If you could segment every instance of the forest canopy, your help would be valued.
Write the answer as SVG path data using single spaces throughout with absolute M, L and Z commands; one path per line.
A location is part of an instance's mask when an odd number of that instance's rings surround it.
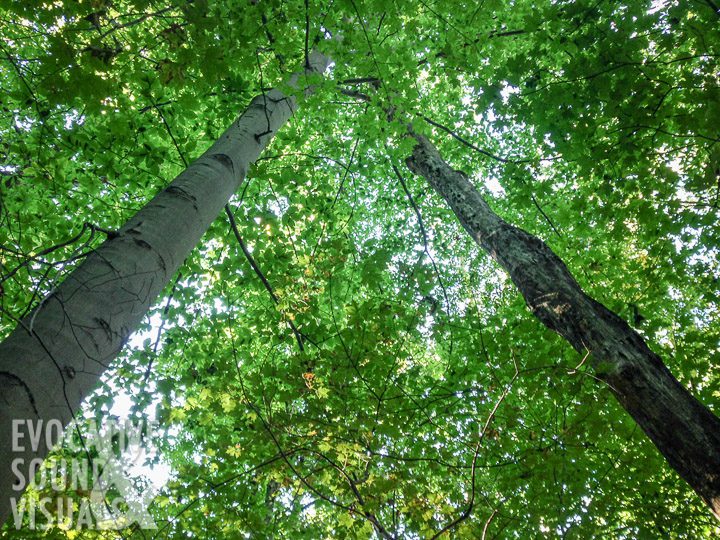
M 623 408 L 584 355 L 537 320 L 505 271 L 463 229 L 451 207 L 406 163 L 421 135 L 432 141 L 446 162 L 470 181 L 498 216 L 543 240 L 561 259 L 586 293 L 628 322 L 689 392 L 716 414 L 720 409 L 720 123 L 720 8 L 712 1 L 600 1 L 271 0 L 115 0 L 20 2 L 1 0 L 0 10 L 0 339 L 30 320 L 69 274 L 204 152 L 253 104 L 269 102 L 274 88 L 295 98 L 297 107 L 247 171 L 238 189 L 179 268 L 77 415 L 100 422 L 117 417 L 158 422 L 136 488 L 154 493 L 148 511 L 159 528 L 145 531 L 136 524 L 118 531 L 74 530 L 52 519 L 45 530 L 7 521 L 7 538 L 36 538 L 709 538 L 720 533 L 719 523 Z M 70 487 L 51 494 L 78 507 L 88 492 Z M 315 51 L 332 61 L 324 73 L 309 69 Z M 45 461 L 46 468 L 73 450 L 58 448 Z M 43 498 L 43 489 L 28 489 L 26 499 Z

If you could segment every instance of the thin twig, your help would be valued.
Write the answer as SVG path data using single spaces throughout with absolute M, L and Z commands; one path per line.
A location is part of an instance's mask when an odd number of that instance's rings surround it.
M 530 161 L 528 160 L 524 160 L 514 161 L 494 154 L 478 147 L 465 139 L 454 131 L 422 114 L 420 116 L 428 123 L 449 134 L 454 138 L 466 146 L 487 157 L 489 157 L 497 161 L 504 163 L 522 163 Z
M 153 345 L 153 356 L 147 366 L 143 379 L 143 386 L 147 384 L 157 352 L 160 340 L 166 321 L 170 306 L 178 285 L 182 277 L 182 273 L 179 272 L 168 297 L 165 305 L 163 311 L 159 327 L 158 328 L 155 341 Z
M 257 264 L 244 242 L 239 231 L 232 211 L 229 205 L 225 205 L 225 211 L 228 217 L 231 227 L 240 247 L 255 273 L 259 278 L 270 295 L 275 305 L 279 304 L 279 300 L 272 287 L 262 271 Z M 288 324 L 292 331 L 298 344 L 300 351 L 304 351 L 303 336 L 297 328 L 290 317 L 286 317 Z
M 480 448 L 491 423 L 494 418 L 499 407 L 506 398 L 519 374 L 519 370 L 516 359 L 513 354 L 513 360 L 515 372 L 513 376 L 503 391 L 486 420 L 475 448 L 474 454 L 471 467 L 471 494 L 466 508 L 459 516 L 449 523 L 430 539 L 435 540 L 456 526 L 469 517 L 474 507 L 476 492 L 476 464 Z M 486 524 L 483 534 L 484 537 L 486 529 L 497 510 L 493 514 Z
M 430 260 L 436 275 L 443 294 L 448 315 L 450 312 L 450 302 L 447 293 L 447 291 L 436 263 L 433 257 L 430 253 L 428 243 L 428 238 L 421 213 L 402 175 L 394 163 L 390 164 L 397 177 L 415 213 L 422 236 L 424 251 Z
M 28 258 L 6 274 L 0 277 L 0 283 L 3 283 L 15 275 L 19 270 L 33 262 L 38 262 L 42 264 L 46 264 L 52 266 L 73 261 L 79 257 L 75 256 L 57 263 L 50 263 L 39 259 L 43 256 L 74 243 L 80 239 L 88 228 L 91 232 L 91 236 L 82 246 L 75 248 L 74 252 L 89 244 L 93 239 L 95 231 L 100 232 L 107 235 L 109 240 L 117 236 L 117 232 L 85 222 L 80 232 L 71 238 L 63 242 L 57 244 L 45 249 L 34 255 L 29 256 Z
M 304 43 L 305 51 L 305 68 L 309 70 L 311 67 L 309 56 L 309 38 L 310 30 L 309 7 L 309 0 L 305 0 L 304 4 L 305 6 L 305 45 Z
M 488 529 L 495 516 L 497 515 L 498 511 L 498 509 L 494 509 L 489 517 L 486 521 L 482 532 L 481 540 L 485 540 L 487 532 Z

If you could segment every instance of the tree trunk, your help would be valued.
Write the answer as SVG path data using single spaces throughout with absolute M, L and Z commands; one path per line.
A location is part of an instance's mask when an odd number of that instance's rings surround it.
M 720 419 L 691 395 L 673 376 L 657 354 L 652 352 L 639 334 L 617 315 L 584 293 L 565 265 L 542 240 L 506 222 L 496 215 L 464 174 L 454 170 L 444 162 L 436 148 L 424 136 L 416 135 L 417 144 L 406 165 L 414 172 L 424 177 L 447 202 L 471 237 L 507 271 L 533 313 L 544 325 L 564 338 L 581 354 L 590 356 L 590 362 L 598 377 L 606 383 L 619 402 L 641 427 L 676 471 L 705 501 L 716 517 L 720 518 Z
M 24 451 L 13 451 L 13 420 L 30 420 L 36 424 L 59 420 L 64 427 L 71 420 L 82 401 L 96 386 L 100 377 L 113 359 L 118 355 L 157 297 L 244 179 L 247 171 L 278 130 L 291 116 L 296 106 L 296 99 L 275 89 L 253 99 L 246 110 L 211 147 L 94 252 L 40 303 L 39 307 L 18 326 L 0 345 L 0 491 L 0 525 L 6 520 L 11 510 L 11 499 L 18 499 L 23 491 L 12 489 L 16 475 L 11 472 L 12 461 L 22 459 L 26 481 L 29 460 L 44 457 L 48 450 L 44 436 L 35 450 L 23 439 Z M 312 52 L 306 73 L 323 73 L 331 61 L 320 53 Z M 288 82 L 294 88 L 301 88 L 303 74 L 297 73 Z

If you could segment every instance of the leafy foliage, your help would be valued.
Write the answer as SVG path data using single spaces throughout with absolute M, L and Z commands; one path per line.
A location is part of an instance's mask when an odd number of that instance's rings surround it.
M 108 415 L 119 392 L 132 396 L 131 415 L 156 415 L 166 433 L 160 448 L 173 473 L 152 506 L 159 537 L 432 538 L 442 532 L 458 537 L 711 537 L 718 526 L 569 347 L 535 322 L 506 278 L 465 236 L 448 209 L 402 166 L 411 146 L 406 125 L 430 135 L 450 162 L 470 175 L 502 216 L 544 238 L 568 265 L 586 290 L 635 325 L 686 387 L 717 412 L 720 401 L 719 241 L 720 141 L 719 16 L 713 2 L 518 2 L 336 1 L 332 2 L 95 0 L 58 2 L 2 2 L 2 89 L 0 257 L 2 313 L 0 332 L 5 336 L 106 233 L 118 227 L 207 146 L 250 100 L 302 64 L 307 44 L 331 53 L 336 66 L 258 162 L 231 204 L 240 235 L 275 293 L 276 303 L 247 260 L 224 215 L 215 222 L 139 332 L 148 339 L 129 349 L 87 405 L 88 415 Z M 14 537 L 76 537 L 53 528 L 44 532 L 7 532 Z M 303 335 L 301 349 L 289 322 Z

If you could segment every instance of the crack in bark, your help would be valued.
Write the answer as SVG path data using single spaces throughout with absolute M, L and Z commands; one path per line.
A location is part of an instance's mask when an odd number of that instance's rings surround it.
M 164 192 L 173 195 L 190 202 L 195 210 L 196 212 L 198 209 L 197 201 L 196 197 L 184 189 L 178 186 L 170 185 Z
M 16 385 L 23 388 L 27 396 L 34 413 L 39 418 L 40 416 L 33 393 L 25 381 L 15 374 L 7 371 L 0 371 L 0 377 L 4 377 L 11 380 L 7 382 L 9 387 L 14 381 Z M 4 383 L 1 387 L 5 388 L 7 387 Z
M 110 324 L 105 320 L 96 316 L 93 321 L 97 322 L 100 327 L 106 335 L 108 341 L 111 341 L 113 336 L 113 332 Z
M 142 239 L 134 238 L 134 243 L 139 246 L 145 249 L 152 250 L 152 246 L 146 241 Z
M 217 161 L 221 164 L 226 168 L 230 170 L 231 174 L 235 175 L 235 170 L 233 160 L 227 154 L 221 153 L 212 154 L 208 157 Z

